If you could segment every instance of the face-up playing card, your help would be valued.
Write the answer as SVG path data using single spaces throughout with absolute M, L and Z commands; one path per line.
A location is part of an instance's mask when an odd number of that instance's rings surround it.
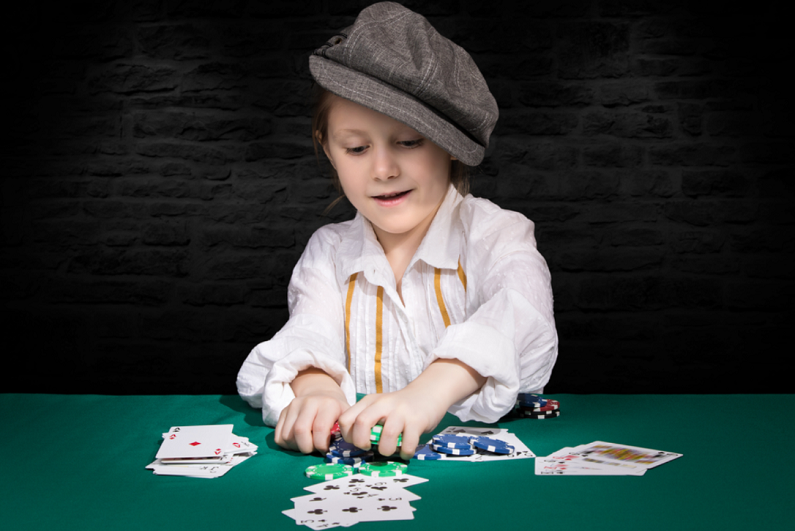
M 617 463 L 629 464 L 647 469 L 653 468 L 683 456 L 682 454 L 620 444 L 611 443 L 600 441 L 596 441 L 585 445 L 578 446 L 574 450 L 585 458 L 597 460 L 613 465 Z
M 535 475 L 641 475 L 645 474 L 645 469 L 631 465 L 619 466 L 608 466 L 586 459 L 572 448 L 566 447 L 546 457 L 537 457 L 535 461 Z
M 404 489 L 428 481 L 427 479 L 407 474 L 389 477 L 373 477 L 360 474 L 353 475 L 308 486 L 304 490 L 315 493 L 335 491 L 341 491 L 359 488 L 371 488 L 382 492 L 388 489 Z M 418 496 L 413 499 L 420 499 Z
M 321 518 L 345 526 L 365 521 L 406 520 L 413 519 L 414 511 L 408 500 L 403 499 L 399 496 L 376 495 L 370 496 L 357 496 L 344 492 L 326 492 L 293 498 L 296 517 L 304 519 L 311 518 Z
M 232 440 L 232 433 L 233 425 L 227 424 L 225 425 L 191 426 L 173 427 L 164 435 L 164 439 L 159 450 L 156 455 L 156 459 L 201 458 L 217 459 L 222 456 Z

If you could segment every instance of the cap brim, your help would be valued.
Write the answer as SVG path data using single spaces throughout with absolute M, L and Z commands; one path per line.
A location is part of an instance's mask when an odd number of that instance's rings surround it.
M 327 90 L 334 94 L 389 116 L 411 127 L 467 166 L 476 166 L 481 162 L 485 153 L 485 147 L 476 142 L 439 114 L 419 100 L 407 93 L 377 79 L 320 56 L 312 55 L 309 59 L 310 70 L 317 83 Z

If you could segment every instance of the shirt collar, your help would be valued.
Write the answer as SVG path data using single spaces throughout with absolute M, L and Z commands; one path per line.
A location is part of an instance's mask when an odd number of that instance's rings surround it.
M 348 228 L 343 234 L 338 256 L 339 266 L 337 270 L 338 280 L 341 285 L 354 273 L 364 272 L 370 281 L 375 281 L 380 284 L 390 285 L 395 281 L 389 282 L 392 272 L 381 246 L 369 221 L 358 212 Z M 433 267 L 452 269 L 457 269 L 461 244 L 459 235 L 462 229 L 458 209 L 463 198 L 451 184 L 443 201 L 410 264 L 409 269 L 418 260 L 422 260 Z

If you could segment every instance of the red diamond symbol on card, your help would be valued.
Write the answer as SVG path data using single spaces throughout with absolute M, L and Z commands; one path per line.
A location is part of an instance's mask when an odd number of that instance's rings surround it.
M 200 442 L 194 442 L 189 444 L 192 446 L 197 446 L 201 444 Z

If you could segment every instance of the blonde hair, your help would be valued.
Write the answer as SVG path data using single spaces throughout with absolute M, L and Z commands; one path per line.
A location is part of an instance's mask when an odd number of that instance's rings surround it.
M 320 149 L 327 140 L 328 116 L 336 96 L 316 83 L 313 87 L 313 101 L 312 138 L 316 157 L 319 161 Z M 467 195 L 469 191 L 469 168 L 457 159 L 451 161 L 450 174 L 450 181 L 461 195 Z M 331 179 L 339 195 L 323 212 L 328 213 L 335 205 L 345 197 L 336 171 L 330 164 Z

